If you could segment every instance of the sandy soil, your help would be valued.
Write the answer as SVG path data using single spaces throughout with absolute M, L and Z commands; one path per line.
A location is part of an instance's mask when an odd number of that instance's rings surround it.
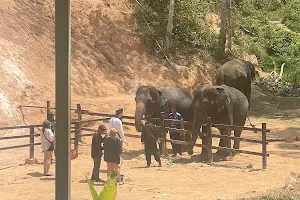
M 300 146 L 300 141 L 280 142 L 273 142 L 268 145 L 268 170 L 262 170 L 261 157 L 243 154 L 236 155 L 233 161 L 214 162 L 213 166 L 198 162 L 200 149 L 195 147 L 195 153 L 192 157 L 185 153 L 182 157 L 173 158 L 169 157 L 163 157 L 163 168 L 145 168 L 145 157 L 139 139 L 128 138 L 129 145 L 125 147 L 125 151 L 122 157 L 122 172 L 125 176 L 125 185 L 118 187 L 118 199 L 164 199 L 168 200 L 197 199 L 224 199 L 249 196 L 283 187 L 287 176 L 293 171 L 299 172 Z M 1 159 L 0 182 L 1 187 L 0 196 L 7 200 L 14 200 L 21 196 L 28 200 L 46 199 L 54 199 L 54 178 L 46 178 L 42 176 L 42 165 L 21 165 L 27 157 L 28 149 L 23 149 L 6 151 L 6 156 L 1 155 Z M 81 145 L 78 159 L 71 160 L 72 168 L 72 199 L 91 199 L 85 177 L 90 175 L 92 168 L 92 160 L 90 156 L 90 138 L 85 137 L 86 145 Z M 299 118 L 279 118 L 265 114 L 265 117 L 258 117 L 256 112 L 252 112 L 252 122 L 258 126 L 265 121 L 272 132 L 268 134 L 268 139 L 281 138 L 291 138 L 300 137 Z M 91 100 L 89 104 L 83 103 L 83 108 L 87 107 L 94 111 L 113 112 L 116 108 L 124 107 L 126 114 L 133 115 L 134 109 L 133 96 L 124 95 L 119 97 L 108 97 Z M 256 144 L 241 142 L 241 149 L 261 152 L 261 146 Z M 258 94 L 254 89 L 253 101 L 262 100 L 253 109 L 264 105 L 263 99 L 271 101 L 271 99 Z M 243 137 L 259 139 L 261 135 L 246 131 L 242 133 Z M 38 146 L 36 152 L 36 158 L 42 163 L 42 155 Z M 139 134 L 131 127 L 126 127 L 125 132 Z M 99 191 L 103 186 L 96 182 L 96 187 Z M 31 114 L 28 118 L 34 122 L 35 117 Z M 104 161 L 101 166 L 102 171 L 106 169 Z M 254 165 L 251 170 L 246 167 L 250 164 Z M 213 144 L 217 145 L 219 140 L 215 139 Z M 100 175 L 105 180 L 105 172 Z M 99 124 L 90 124 L 93 128 Z M 13 159 L 15 163 L 7 165 Z M 54 171 L 55 165 L 50 167 Z

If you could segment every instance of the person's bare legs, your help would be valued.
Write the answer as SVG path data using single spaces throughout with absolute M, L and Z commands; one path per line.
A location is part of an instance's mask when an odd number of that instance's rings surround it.
M 51 163 L 52 156 L 53 152 L 51 151 L 47 151 L 45 152 L 45 156 L 44 158 L 46 162 L 45 163 L 44 171 L 44 175 L 49 175 L 49 171 Z
M 44 175 L 48 172 L 47 169 L 47 151 L 44 151 L 44 160 L 43 164 L 44 168 Z
M 112 163 L 107 163 L 107 177 L 108 179 L 112 170 Z
M 118 164 L 115 163 L 115 171 L 117 172 L 119 185 L 123 185 L 124 183 L 125 182 L 121 182 L 120 172 L 120 168 Z

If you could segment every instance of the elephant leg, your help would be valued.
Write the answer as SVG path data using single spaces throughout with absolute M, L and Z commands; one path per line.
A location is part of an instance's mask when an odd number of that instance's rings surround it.
M 191 141 L 192 135 L 188 133 L 185 133 L 182 137 L 182 141 L 189 142 Z M 184 145 L 182 145 L 182 152 L 186 152 L 188 148 L 188 146 Z M 191 127 L 187 127 L 186 131 L 187 130 L 191 130 L 192 128 Z
M 187 151 L 189 155 L 193 155 L 194 151 L 193 153 L 193 148 L 196 142 L 198 137 L 198 133 L 194 133 L 193 132 L 192 137 L 190 141 L 190 145 L 187 147 Z
M 206 135 L 207 131 L 207 127 L 205 126 L 203 126 L 202 129 L 202 134 L 201 138 L 202 140 L 202 144 L 205 145 L 208 143 L 208 137 Z M 207 148 L 202 147 L 201 156 L 206 157 L 208 156 L 208 152 Z
M 220 147 L 224 147 L 231 148 L 231 139 L 227 138 L 221 138 L 219 144 Z M 221 157 L 225 157 L 224 158 L 232 155 L 229 151 L 225 151 L 220 149 L 220 150 L 217 151 L 216 154 Z M 219 129 L 221 134 L 222 135 L 226 136 L 230 136 L 231 134 L 231 133 L 230 129 L 225 128 L 223 129 Z
M 240 140 L 236 140 L 235 138 L 233 147 L 235 149 L 239 149 L 240 147 Z M 235 130 L 234 132 L 234 136 L 236 137 L 240 137 L 241 135 L 242 130 Z M 234 152 L 233 155 L 234 156 L 239 153 Z
M 251 83 L 247 83 L 247 85 L 246 85 L 244 93 L 248 100 L 249 106 L 248 105 L 248 110 L 250 110 L 250 103 L 251 89 Z

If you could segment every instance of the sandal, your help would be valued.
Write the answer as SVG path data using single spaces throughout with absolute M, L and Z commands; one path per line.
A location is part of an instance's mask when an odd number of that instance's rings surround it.
M 52 176 L 54 175 L 50 172 L 46 172 L 48 173 L 44 174 L 44 176 Z
M 120 182 L 119 185 L 124 185 L 124 182 Z

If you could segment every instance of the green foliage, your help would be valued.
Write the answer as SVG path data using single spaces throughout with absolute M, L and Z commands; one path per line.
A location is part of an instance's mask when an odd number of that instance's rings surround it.
M 296 7 L 288 1 L 278 0 L 273 0 L 269 1 L 263 0 L 244 0 L 234 10 L 234 20 L 235 36 L 236 42 L 234 43 L 240 47 L 233 53 L 238 54 L 240 50 L 255 54 L 258 58 L 260 64 L 266 71 L 274 69 L 274 62 L 279 72 L 281 64 L 285 63 L 284 77 L 285 81 L 298 80 L 294 78 L 300 75 L 299 71 L 300 59 L 299 61 L 300 49 L 300 37 L 299 33 L 290 30 L 282 24 L 281 19 L 285 16 L 297 11 Z M 298 26 L 299 22 L 295 21 L 291 22 L 293 25 Z
M 172 42 L 170 52 L 174 54 L 181 53 L 188 54 L 200 52 L 211 53 L 213 52 L 216 46 L 217 38 L 208 25 L 204 22 L 204 16 L 212 10 L 213 4 L 206 0 L 191 0 L 187 1 L 183 0 L 175 0 L 175 6 Z M 140 2 L 142 6 L 136 5 L 136 14 L 140 27 L 141 36 L 151 54 L 155 53 L 157 50 L 157 45 L 155 39 L 157 39 L 161 46 L 163 46 L 166 34 L 167 22 L 168 24 L 169 1 L 165 0 L 141 0 Z
M 242 58 L 245 52 L 257 55 L 260 64 L 265 71 L 269 71 L 274 69 L 274 62 L 279 72 L 280 66 L 285 62 L 284 77 L 284 81 L 290 82 L 292 79 L 295 84 L 300 84 L 300 62 L 299 58 L 300 52 L 300 0 L 233 0 L 232 13 L 232 26 L 234 31 L 233 46 L 231 53 L 226 55 L 227 56 Z M 214 13 L 220 14 L 220 1 L 200 0 L 175 0 L 175 7 L 174 26 L 170 53 L 175 54 L 187 54 L 202 53 L 217 56 L 218 52 L 218 34 L 213 33 L 211 28 L 205 21 L 205 16 Z M 156 53 L 160 51 L 157 46 L 156 39 L 162 47 L 165 40 L 168 17 L 169 0 L 139 0 L 142 6 L 137 5 L 135 10 L 139 24 L 141 36 L 149 50 L 150 54 L 162 55 Z
M 98 194 L 95 189 L 93 184 L 86 176 L 88 183 L 89 187 L 93 200 L 115 200 L 117 193 L 117 173 L 114 171 L 112 171 L 109 178 L 108 179 L 105 184 L 103 189 L 99 195 Z
M 292 1 L 288 4 L 291 6 L 289 6 L 285 9 L 285 13 L 284 17 L 283 22 L 287 27 L 294 31 L 300 32 L 300 1 Z M 290 8 L 293 7 L 293 9 Z

